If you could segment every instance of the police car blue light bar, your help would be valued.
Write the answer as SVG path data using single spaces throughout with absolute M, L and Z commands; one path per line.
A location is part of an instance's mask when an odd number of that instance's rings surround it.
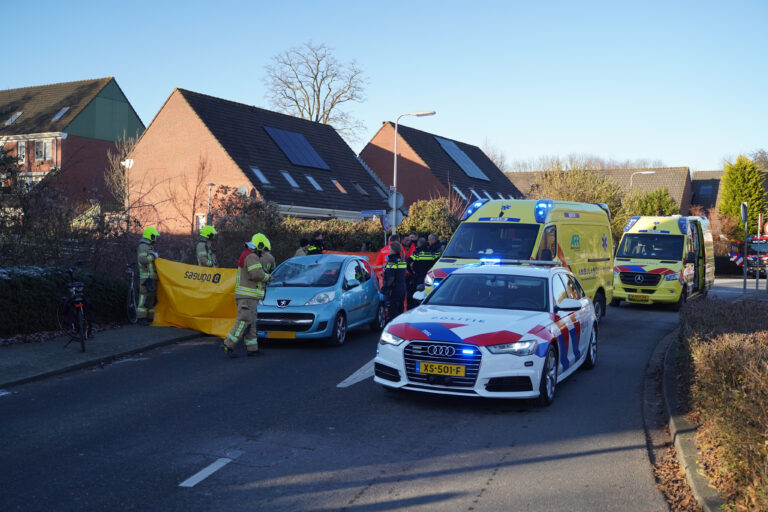
M 467 208 L 460 220 L 463 221 L 465 220 L 480 208 L 480 207 L 490 200 L 488 199 L 481 199 L 470 204 Z
M 550 209 L 553 208 L 553 200 L 541 200 L 536 203 L 534 213 L 536 222 L 541 223 L 545 222 Z

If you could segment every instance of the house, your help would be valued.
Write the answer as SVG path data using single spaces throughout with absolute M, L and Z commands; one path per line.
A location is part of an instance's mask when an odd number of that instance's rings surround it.
M 664 167 L 666 168 L 620 169 L 611 169 L 593 170 L 596 174 L 612 178 L 626 194 L 630 191 L 647 193 L 660 188 L 666 188 L 679 206 L 681 214 L 688 215 L 691 206 L 692 184 L 689 167 Z M 538 198 L 536 193 L 535 186 L 537 179 L 544 171 L 537 171 L 533 172 L 509 172 L 505 174 L 525 196 L 531 198 Z
M 700 206 L 704 209 L 704 213 L 707 215 L 716 208 L 720 198 L 721 190 L 720 186 L 723 174 L 722 170 L 714 171 L 694 171 L 692 174 L 692 205 Z
M 362 211 L 385 209 L 387 195 L 382 184 L 361 162 L 332 126 L 182 89 L 174 89 L 129 156 L 132 163 L 129 179 L 134 202 L 143 204 L 139 218 L 142 222 L 154 224 L 168 232 L 189 233 L 205 224 L 209 183 L 229 187 L 262 200 L 276 203 L 283 215 L 313 218 L 335 218 L 354 221 L 363 219 Z
M 19 178 L 31 186 L 49 175 L 53 186 L 62 191 L 73 204 L 91 201 L 112 198 L 105 186 L 104 175 L 108 160 L 107 153 L 122 135 L 137 136 L 144 132 L 143 124 L 113 77 L 99 79 L 53 84 L 0 91 L 0 142 L 9 156 L 16 157 L 20 171 Z
M 405 209 L 415 201 L 450 195 L 456 195 L 464 201 L 483 198 L 500 199 L 522 198 L 522 194 L 495 164 L 476 146 L 457 141 L 398 124 L 398 192 L 403 194 Z M 388 185 L 393 183 L 393 157 L 395 128 L 393 122 L 385 122 L 376 134 L 360 153 L 360 157 L 376 174 L 382 182 Z

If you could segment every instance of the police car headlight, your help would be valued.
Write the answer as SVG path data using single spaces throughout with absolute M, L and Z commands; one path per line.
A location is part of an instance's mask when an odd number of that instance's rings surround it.
M 425 287 L 426 286 L 432 286 L 434 283 L 434 278 L 432 272 L 430 272 L 432 271 L 428 272 L 424 280 Z
M 521 341 L 496 345 L 491 345 L 486 347 L 492 354 L 510 354 L 520 356 L 528 356 L 534 354 L 538 345 L 538 341 L 528 340 L 521 340 Z
M 328 291 L 319 293 L 312 298 L 308 301 L 307 301 L 305 305 L 319 305 L 328 303 L 334 300 L 336 296 L 336 291 Z
M 674 274 L 668 274 L 664 276 L 664 280 L 667 281 L 674 281 L 678 279 L 678 274 L 676 273 L 672 273 Z
M 379 344 L 384 345 L 388 344 L 396 346 L 400 345 L 405 340 L 385 330 L 384 330 L 381 335 L 379 342 Z

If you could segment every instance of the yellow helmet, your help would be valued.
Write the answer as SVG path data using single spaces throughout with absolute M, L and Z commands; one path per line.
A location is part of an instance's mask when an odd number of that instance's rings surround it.
M 256 250 L 271 250 L 271 246 L 269 241 L 265 235 L 261 233 L 254 234 L 250 242 L 255 246 Z
M 205 225 L 200 231 L 200 235 L 211 240 L 217 235 L 217 231 L 214 227 L 210 225 Z
M 143 231 L 143 237 L 153 242 L 156 240 L 159 235 L 159 234 L 158 230 L 154 227 L 150 226 Z

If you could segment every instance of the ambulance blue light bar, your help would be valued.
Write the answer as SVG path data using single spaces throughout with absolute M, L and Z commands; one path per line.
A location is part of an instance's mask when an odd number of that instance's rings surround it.
M 638 221 L 640 217 L 638 216 L 634 216 L 629 219 L 629 220 L 625 226 L 623 231 L 626 232 L 634 226 L 634 224 Z
M 460 220 L 463 221 L 465 220 L 475 212 L 482 206 L 490 199 L 481 199 L 470 204 L 467 208 Z
M 550 209 L 553 208 L 553 200 L 541 200 L 536 203 L 534 214 L 536 222 L 540 223 L 544 223 L 548 215 Z

